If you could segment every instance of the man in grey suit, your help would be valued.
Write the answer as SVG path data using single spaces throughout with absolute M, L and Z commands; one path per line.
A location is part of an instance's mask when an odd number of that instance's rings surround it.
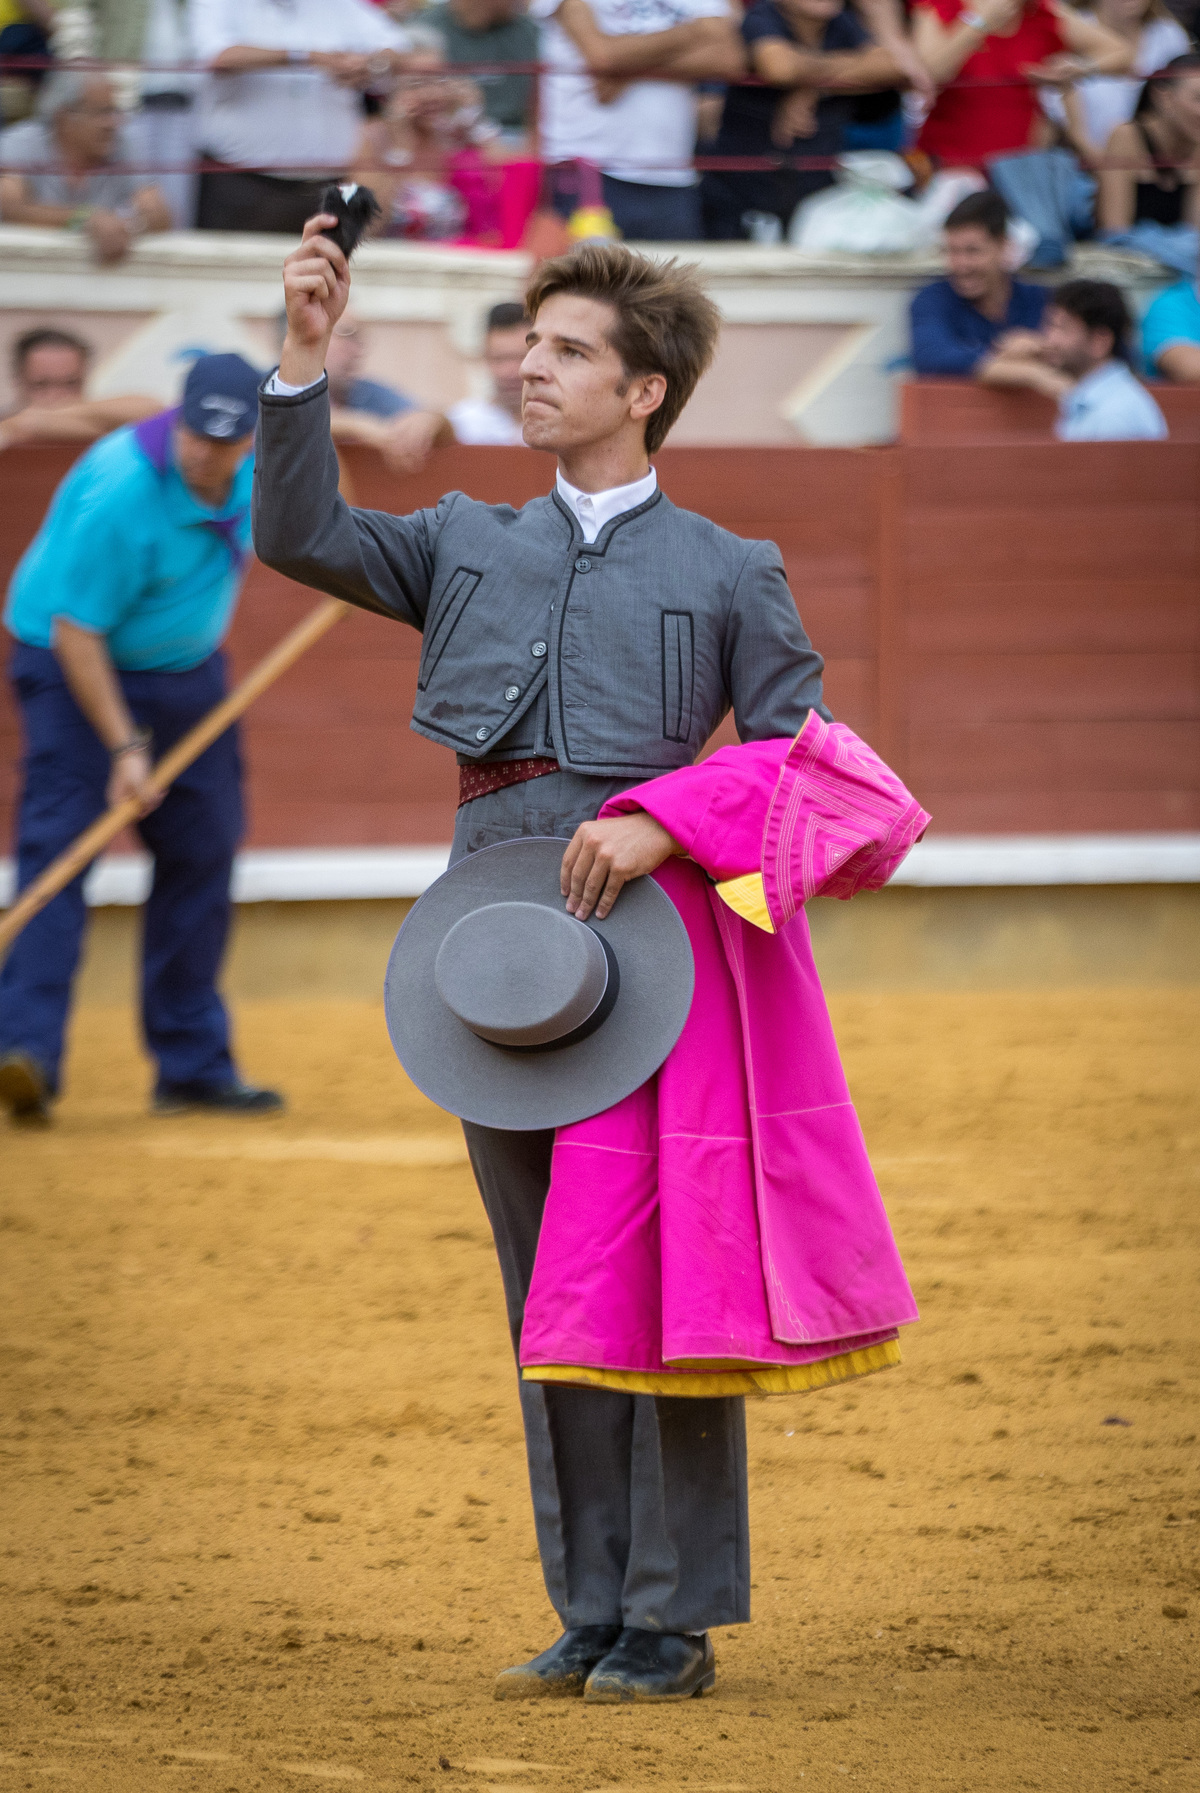
M 284 267 L 289 330 L 278 370 L 263 386 L 255 490 L 255 549 L 269 566 L 424 633 L 413 728 L 457 752 L 461 793 L 451 859 L 517 836 L 569 836 L 561 882 L 569 913 L 605 917 L 626 881 L 649 873 L 681 848 L 645 813 L 597 821 L 599 809 L 616 792 L 691 763 L 730 707 L 743 740 L 792 737 L 821 700 L 822 662 L 805 637 L 774 544 L 746 542 L 669 503 L 649 462 L 713 356 L 720 321 L 689 268 L 657 264 L 615 245 L 588 246 L 539 268 L 526 299 L 532 326 L 523 370 L 525 443 L 558 455 L 555 491 L 517 511 L 452 494 L 409 518 L 349 509 L 339 496 L 323 367 L 329 336 L 348 299 L 349 268 L 317 217 Z M 498 1677 L 498 1697 L 581 1692 L 590 1700 L 677 1699 L 706 1691 L 715 1679 L 709 1628 L 749 1619 L 749 1564 L 743 1399 L 636 1396 L 614 1390 L 522 1382 L 521 1395 L 538 1540 L 546 1586 L 565 1632 L 544 1654 Z M 470 1156 L 496 1241 L 516 1348 L 550 1179 L 553 1131 L 506 1132 L 465 1124 Z

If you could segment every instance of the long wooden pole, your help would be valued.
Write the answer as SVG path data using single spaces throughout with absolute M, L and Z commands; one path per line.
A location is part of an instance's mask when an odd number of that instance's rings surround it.
M 102 815 L 29 886 L 0 921 L 0 956 L 4 953 L 22 929 L 126 827 L 141 816 L 145 795 L 165 792 L 174 780 L 260 696 L 267 688 L 337 622 L 349 607 L 343 601 L 331 598 L 312 609 L 245 678 L 157 763 L 139 796 L 128 798 Z

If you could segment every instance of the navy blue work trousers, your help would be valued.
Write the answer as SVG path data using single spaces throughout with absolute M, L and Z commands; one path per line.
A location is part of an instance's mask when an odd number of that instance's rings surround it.
M 158 1086 L 221 1086 L 234 1080 L 227 1013 L 216 986 L 231 917 L 230 884 L 234 852 L 243 832 L 240 759 L 235 728 L 212 744 L 173 785 L 161 805 L 137 825 L 154 862 L 153 884 L 144 912 L 142 1018 L 145 1041 L 158 1066 Z M 104 810 L 110 762 L 108 753 L 74 700 L 51 651 L 17 643 L 10 666 L 24 732 L 23 782 L 17 824 L 18 889 L 23 889 Z M 72 986 L 86 922 L 82 875 L 58 895 L 19 935 L 0 974 L 0 1053 L 22 1050 L 36 1059 L 57 1091 Z M 154 756 L 159 757 L 224 696 L 225 658 L 216 652 L 192 670 L 119 673 L 125 699 L 138 725 L 152 730 Z

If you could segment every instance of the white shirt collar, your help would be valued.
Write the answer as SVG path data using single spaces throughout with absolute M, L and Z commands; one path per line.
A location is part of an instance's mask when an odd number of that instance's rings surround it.
M 1114 379 L 1123 384 L 1131 375 L 1125 363 L 1113 358 L 1100 364 L 1085 375 L 1064 396 L 1061 407 L 1065 411 L 1085 407 L 1094 400 L 1097 394 Z
M 585 493 L 572 486 L 559 470 L 556 479 L 557 492 L 578 520 L 585 543 L 593 543 L 605 525 L 614 518 L 645 503 L 657 491 L 657 476 L 652 466 L 646 476 L 628 484 L 597 493 Z

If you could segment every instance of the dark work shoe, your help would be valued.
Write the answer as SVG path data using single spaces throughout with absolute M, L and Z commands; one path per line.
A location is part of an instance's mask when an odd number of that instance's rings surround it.
M 0 1058 L 0 1104 L 7 1106 L 12 1120 L 16 1125 L 48 1127 L 51 1118 L 50 1107 L 52 1096 L 47 1078 L 40 1064 L 25 1052 L 13 1051 Z
M 637 1629 L 624 1629 L 616 1644 L 590 1674 L 584 1692 L 585 1702 L 594 1703 L 673 1701 L 700 1696 L 712 1689 L 715 1681 L 715 1657 L 708 1633 L 698 1637 L 685 1634 L 656 1633 Z
M 284 1098 L 277 1092 L 235 1080 L 227 1085 L 162 1085 L 154 1095 L 151 1106 L 152 1113 L 161 1116 L 177 1115 L 191 1112 L 208 1112 L 255 1115 L 281 1112 L 285 1106 Z
M 524 1664 L 507 1669 L 496 1678 L 495 1691 L 496 1699 L 524 1699 L 547 1696 L 568 1696 L 582 1693 L 589 1674 L 614 1646 L 622 1634 L 620 1625 L 571 1627 L 548 1649 Z

